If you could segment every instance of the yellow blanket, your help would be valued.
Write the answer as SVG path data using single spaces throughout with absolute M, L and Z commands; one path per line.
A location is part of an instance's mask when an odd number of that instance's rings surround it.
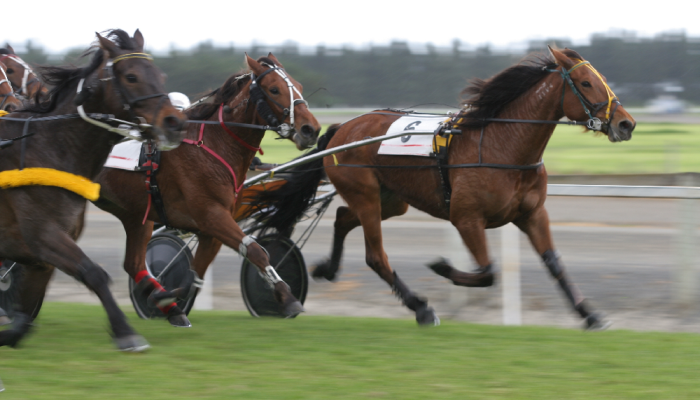
M 81 176 L 65 172 L 47 168 L 28 168 L 21 170 L 11 170 L 0 172 L 0 188 L 4 189 L 9 188 L 25 186 L 51 186 L 60 187 L 80 195 L 89 200 L 93 201 L 99 198 L 100 185 L 89 180 Z

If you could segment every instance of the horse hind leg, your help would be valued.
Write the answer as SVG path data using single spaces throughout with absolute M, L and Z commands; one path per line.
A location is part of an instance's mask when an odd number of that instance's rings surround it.
M 479 267 L 475 271 L 470 273 L 461 271 L 453 267 L 448 260 L 442 258 L 428 265 L 429 268 L 439 275 L 449 280 L 455 285 L 469 287 L 488 287 L 493 285 L 495 279 L 493 271 L 493 267 L 488 257 L 485 232 L 483 225 L 473 221 L 457 221 L 453 223 L 457 228 L 463 241 L 474 257 Z

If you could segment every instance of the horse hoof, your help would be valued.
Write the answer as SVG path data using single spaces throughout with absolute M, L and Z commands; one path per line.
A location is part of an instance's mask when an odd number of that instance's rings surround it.
M 318 281 L 324 279 L 333 282 L 336 278 L 336 271 L 331 270 L 330 265 L 330 260 L 325 260 L 317 265 L 313 270 L 311 274 L 313 279 Z
M 149 343 L 142 336 L 134 334 L 120 338 L 115 338 L 114 341 L 119 351 L 126 352 L 131 352 L 135 353 L 142 352 L 150 348 Z
M 167 318 L 171 326 L 181 328 L 188 328 L 192 327 L 192 325 L 187 317 L 184 313 L 180 314 L 177 314 L 168 316 Z
M 433 307 L 425 307 L 416 311 L 416 320 L 420 326 L 440 326 L 440 321 L 439 317 L 435 313 Z
M 306 311 L 305 310 L 302 304 L 298 301 L 294 301 L 286 306 L 283 313 L 286 319 L 287 318 L 292 318 L 296 317 L 296 316 L 301 313 Z
M 609 328 L 612 324 L 612 322 L 607 320 L 603 319 L 601 315 L 595 313 L 588 316 L 585 321 L 585 327 L 584 327 L 586 331 L 603 331 Z

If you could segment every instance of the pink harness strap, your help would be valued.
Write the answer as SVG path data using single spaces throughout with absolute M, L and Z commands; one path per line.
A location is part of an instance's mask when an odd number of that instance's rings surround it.
M 198 142 L 190 139 L 183 139 L 183 143 L 187 143 L 201 147 L 227 167 L 233 178 L 234 188 L 234 194 L 236 198 L 243 187 L 244 181 L 238 186 L 237 178 L 231 166 L 219 155 L 210 148 L 203 144 L 203 136 L 205 124 L 201 124 L 200 128 Z M 237 136 L 233 136 L 239 140 L 241 140 Z M 247 146 L 252 147 L 251 146 L 246 143 Z
M 259 151 L 261 155 L 265 155 L 261 147 L 255 147 L 247 143 L 235 134 L 234 132 L 230 131 L 223 120 L 223 110 L 224 104 L 222 103 L 219 108 L 218 114 L 218 118 L 221 126 L 224 130 L 226 132 L 233 138 L 246 148 L 252 151 L 257 152 Z M 201 133 L 200 135 L 200 141 L 201 139 Z

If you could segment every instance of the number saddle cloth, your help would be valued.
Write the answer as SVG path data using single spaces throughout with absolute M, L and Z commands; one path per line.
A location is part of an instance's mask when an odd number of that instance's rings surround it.
M 442 136 L 440 132 L 445 124 L 451 120 L 450 116 L 443 115 L 409 114 L 398 119 L 389 127 L 385 135 L 389 135 L 399 133 L 405 133 L 407 135 L 383 141 L 379 148 L 378 154 L 383 155 L 395 155 L 408 156 L 431 157 L 446 153 L 453 135 Z M 421 135 L 416 135 L 416 133 L 424 133 Z M 424 134 L 429 133 L 433 135 Z

